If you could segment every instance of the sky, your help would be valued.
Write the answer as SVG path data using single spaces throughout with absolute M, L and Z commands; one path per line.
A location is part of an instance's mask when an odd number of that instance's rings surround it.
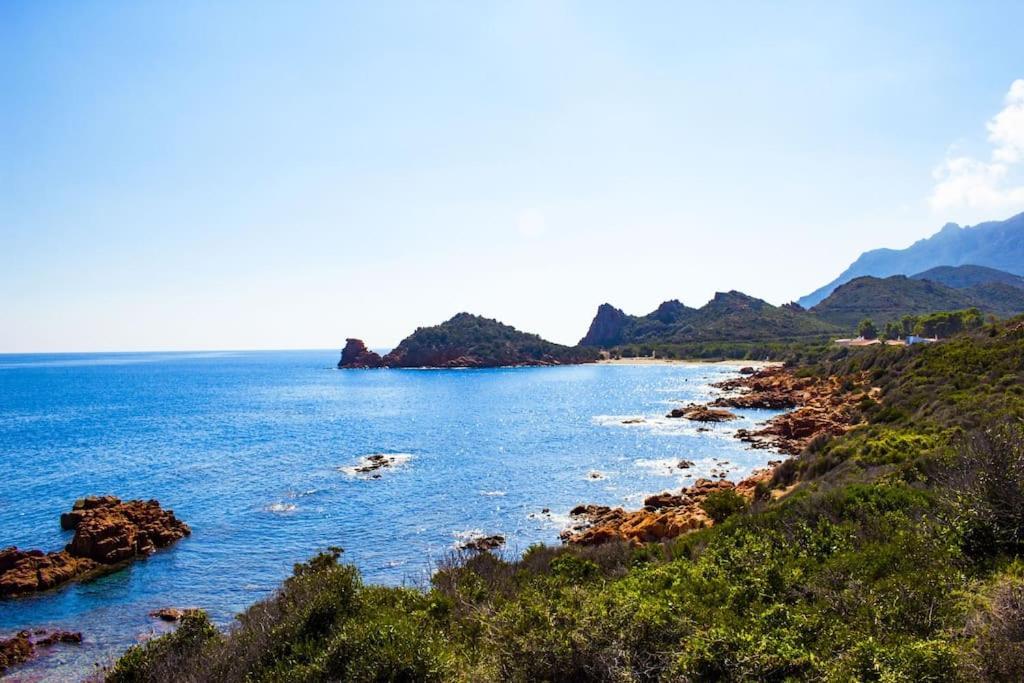
M 0 13 L 0 352 L 131 350 L 340 348 L 346 337 L 361 337 L 372 347 L 391 347 L 418 326 L 437 323 L 462 310 L 483 314 L 562 343 L 578 342 L 602 301 L 641 315 L 671 297 L 699 307 L 717 291 L 739 290 L 781 305 L 830 281 L 865 249 L 906 246 L 952 221 L 967 225 L 1024 212 L 1024 2 L 960 2 L 301 2 L 6 1 Z

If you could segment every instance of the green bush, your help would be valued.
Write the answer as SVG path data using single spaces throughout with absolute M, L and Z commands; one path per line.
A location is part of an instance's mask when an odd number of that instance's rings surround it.
M 733 490 L 729 489 L 710 493 L 701 503 L 701 507 L 714 522 L 720 523 L 733 514 L 744 511 L 748 506 L 747 499 Z

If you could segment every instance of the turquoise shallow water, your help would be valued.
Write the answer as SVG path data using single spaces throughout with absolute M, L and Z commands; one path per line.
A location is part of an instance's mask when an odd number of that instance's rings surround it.
M 84 646 L 58 648 L 12 678 L 62 680 L 79 677 L 133 643 L 165 628 L 146 614 L 163 606 L 202 606 L 223 624 L 247 605 L 269 593 L 295 563 L 330 545 L 345 547 L 344 557 L 373 582 L 424 585 L 433 566 L 473 531 L 504 534 L 513 553 L 535 542 L 557 542 L 568 510 L 582 501 L 638 507 L 649 493 L 683 486 L 721 466 L 736 480 L 777 455 L 744 447 L 731 433 L 774 415 L 768 411 L 740 411 L 744 420 L 698 432 L 698 424 L 663 417 L 674 404 L 712 397 L 711 383 L 734 374 L 728 366 L 587 366 L 477 370 L 334 370 L 335 351 L 221 353 L 0 355 L 0 544 L 55 550 L 70 540 L 58 518 L 79 496 L 110 493 L 125 498 L 157 498 L 193 527 L 192 537 L 112 575 L 38 596 L 0 602 L 0 636 L 27 626 L 52 626 L 84 631 Z M 399 454 L 399 464 L 376 480 L 351 473 L 362 457 L 375 453 Z M 684 457 L 698 465 L 684 472 L 673 465 Z M 622 424 L 629 417 L 645 417 L 642 424 Z

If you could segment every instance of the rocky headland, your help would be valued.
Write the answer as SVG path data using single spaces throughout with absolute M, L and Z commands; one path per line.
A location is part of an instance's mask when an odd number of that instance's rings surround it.
M 853 428 L 859 419 L 857 408 L 865 401 L 878 401 L 880 390 L 869 386 L 865 372 L 853 376 L 803 377 L 782 366 L 770 366 L 759 370 L 745 369 L 739 377 L 716 384 L 716 388 L 728 393 L 705 405 L 692 404 L 672 411 L 669 416 L 699 421 L 720 422 L 737 418 L 725 408 L 758 408 L 790 411 L 775 416 L 758 429 L 737 431 L 736 436 L 756 448 L 773 449 L 789 455 L 798 455 L 819 435 L 837 436 Z M 709 495 L 722 491 L 732 491 L 750 501 L 755 497 L 759 484 L 766 485 L 771 480 L 777 461 L 738 483 L 722 480 L 700 479 L 677 493 L 665 492 L 645 498 L 643 508 L 634 511 L 595 505 L 581 505 L 570 511 L 575 523 L 560 534 L 564 542 L 583 545 L 594 545 L 613 540 L 623 540 L 635 544 L 665 540 L 714 524 L 703 505 Z
M 383 358 L 367 349 L 359 339 L 348 339 L 337 367 L 344 369 L 381 367 L 402 368 L 428 367 L 433 368 L 472 368 L 557 365 L 595 362 L 600 354 L 594 349 L 564 346 L 547 341 L 536 335 L 523 332 L 495 320 L 466 313 L 460 313 L 440 325 L 419 328 Z
M 0 551 L 0 597 L 26 594 L 53 588 L 70 581 L 109 571 L 129 561 L 146 556 L 190 534 L 189 526 L 176 518 L 171 510 L 162 509 L 157 501 L 121 500 L 112 496 L 86 497 L 75 502 L 71 511 L 61 515 L 60 522 L 63 529 L 76 531 L 71 542 L 61 551 L 22 550 L 12 546 Z

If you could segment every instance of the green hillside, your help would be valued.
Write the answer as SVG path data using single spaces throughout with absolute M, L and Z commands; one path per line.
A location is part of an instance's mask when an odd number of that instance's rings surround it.
M 941 266 L 930 269 L 912 276 L 915 279 L 929 280 L 958 289 L 993 283 L 1001 283 L 1024 289 L 1024 277 L 993 268 L 975 265 L 962 265 L 960 266 Z
M 386 367 L 489 367 L 519 365 L 580 363 L 596 361 L 597 355 L 593 350 L 565 346 L 546 341 L 534 334 L 525 333 L 495 320 L 467 313 L 460 313 L 440 325 L 419 328 L 382 359 Z
M 855 330 L 861 320 L 870 319 L 881 328 L 887 323 L 898 321 L 902 316 L 972 308 L 977 308 L 983 312 L 1005 317 L 1024 312 L 1024 290 L 1002 283 L 996 282 L 957 289 L 926 279 L 916 279 L 898 275 L 886 278 L 859 277 L 841 286 L 810 311 L 822 319 L 849 331 Z
M 713 299 L 699 309 L 690 308 L 674 300 L 663 303 L 653 312 L 644 316 L 630 316 L 606 303 L 600 307 L 581 345 L 607 348 L 631 344 L 677 344 L 715 342 L 747 342 L 768 341 L 779 342 L 823 339 L 838 331 L 834 326 L 795 306 L 774 306 L 764 301 L 736 291 L 717 293 Z

